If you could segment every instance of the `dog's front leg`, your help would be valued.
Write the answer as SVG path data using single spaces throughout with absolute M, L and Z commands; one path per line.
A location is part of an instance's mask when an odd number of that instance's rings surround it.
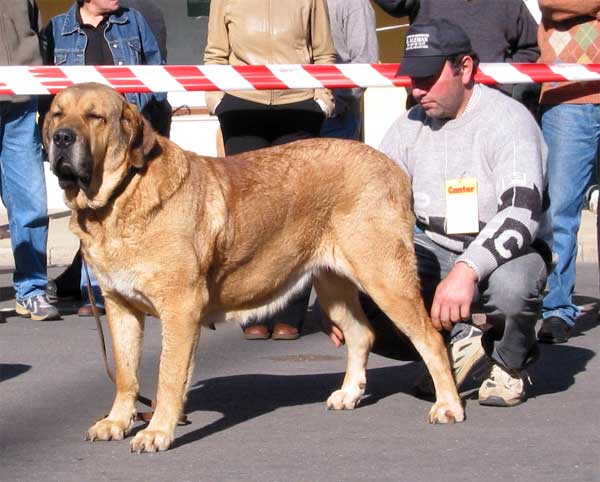
M 115 372 L 116 394 L 112 408 L 108 416 L 95 423 L 88 431 L 86 438 L 92 441 L 97 440 L 122 440 L 129 432 L 136 413 L 135 404 L 139 389 L 137 371 L 139 366 L 144 325 L 144 314 L 129 307 L 120 300 L 107 296 L 105 300 L 108 320 L 112 341 L 115 363 Z
M 181 310 L 168 314 L 161 314 L 163 329 L 163 342 L 159 374 L 156 409 L 148 427 L 137 434 L 131 442 L 131 451 L 140 453 L 162 451 L 167 450 L 171 445 L 175 436 L 175 428 L 184 408 L 185 392 L 191 373 L 192 361 L 200 332 L 199 309 L 201 305 L 197 304 L 190 310 Z

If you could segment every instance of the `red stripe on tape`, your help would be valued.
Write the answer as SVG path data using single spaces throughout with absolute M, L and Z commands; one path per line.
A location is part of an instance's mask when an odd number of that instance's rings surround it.
M 43 67 L 31 68 L 29 71 L 33 77 L 39 81 L 42 86 L 46 87 L 51 94 L 56 94 L 61 90 L 74 84 L 67 76 L 60 67 L 52 66 Z
M 510 64 L 520 72 L 534 79 L 546 79 L 543 81 L 564 81 L 566 80 L 563 76 L 552 71 L 548 65 L 544 64 L 536 64 L 514 63 L 515 64 Z
M 217 86 L 207 78 L 201 70 L 197 66 L 185 65 L 174 66 L 166 65 L 164 67 L 167 72 L 188 91 L 214 91 L 219 90 Z
M 151 93 L 152 91 L 140 80 L 137 77 L 128 67 L 114 66 L 97 66 L 96 69 L 104 78 L 110 82 L 113 87 L 117 87 L 120 92 L 131 93 L 135 92 L 142 93 Z
M 311 64 L 307 65 L 302 65 L 303 69 L 324 85 L 330 85 L 334 84 L 340 88 L 353 88 L 358 86 L 351 79 L 347 77 L 340 71 L 336 65 L 330 64 Z
M 493 78 L 492 77 L 485 74 L 480 70 L 478 70 L 475 75 L 475 78 L 476 82 L 487 85 L 493 85 L 497 83 L 497 81 Z
M 264 65 L 258 65 L 254 66 L 233 66 L 234 70 L 239 73 L 242 77 L 249 82 L 258 90 L 287 89 L 287 85 L 274 75 L 272 71 Z
M 391 81 L 393 85 L 400 87 L 409 87 L 411 83 L 410 79 L 408 77 L 400 76 L 396 76 L 397 72 L 399 68 L 400 64 L 395 63 L 393 64 L 373 64 L 372 67 L 378 72 L 385 77 Z

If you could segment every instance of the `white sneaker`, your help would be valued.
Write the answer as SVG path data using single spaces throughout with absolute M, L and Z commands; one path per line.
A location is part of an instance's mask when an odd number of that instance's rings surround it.
M 38 321 L 47 321 L 60 319 L 60 315 L 58 309 L 50 303 L 46 295 L 34 295 L 24 299 L 17 298 L 15 310 L 20 316 L 29 317 L 33 320 Z
M 464 325 L 468 327 L 455 338 L 450 341 L 448 348 L 448 354 L 453 376 L 458 389 L 460 390 L 461 385 L 469 378 L 476 378 L 484 373 L 489 369 L 484 350 L 481 343 L 482 331 L 474 326 L 470 325 Z M 426 373 L 415 386 L 415 391 L 420 394 L 425 395 L 432 395 L 435 393 L 433 381 L 429 373 Z
M 507 371 L 500 366 L 494 363 L 489 377 L 482 384 L 479 390 L 479 402 L 481 405 L 501 407 L 510 407 L 518 405 L 526 400 L 526 395 L 524 377 L 526 374 L 522 371 Z

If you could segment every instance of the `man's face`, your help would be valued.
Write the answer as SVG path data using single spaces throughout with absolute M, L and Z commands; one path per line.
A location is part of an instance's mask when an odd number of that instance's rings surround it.
M 95 13 L 100 14 L 107 14 L 116 11 L 120 6 L 120 0 L 89 0 L 89 5 Z
M 432 118 L 441 119 L 453 119 L 459 116 L 463 112 L 470 97 L 467 85 L 469 84 L 472 70 L 472 60 L 468 57 L 464 57 L 469 61 L 471 67 L 463 65 L 459 73 L 454 73 L 449 61 L 446 61 L 442 70 L 439 74 L 429 77 L 419 77 L 411 78 L 411 83 L 412 95 L 425 111 L 426 115 Z

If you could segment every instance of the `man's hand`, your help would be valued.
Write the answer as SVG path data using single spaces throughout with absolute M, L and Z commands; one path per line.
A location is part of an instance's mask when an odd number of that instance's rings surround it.
M 453 268 L 445 279 L 443 279 L 437 287 L 431 309 L 431 317 L 434 327 L 438 330 L 445 329 L 449 331 L 453 328 L 451 324 L 466 320 L 470 317 L 470 309 L 478 279 L 476 272 L 465 263 L 459 262 Z
M 323 313 L 321 321 L 322 326 L 324 331 L 337 348 L 338 348 L 345 344 L 345 340 L 344 335 L 341 329 L 331 320 Z

